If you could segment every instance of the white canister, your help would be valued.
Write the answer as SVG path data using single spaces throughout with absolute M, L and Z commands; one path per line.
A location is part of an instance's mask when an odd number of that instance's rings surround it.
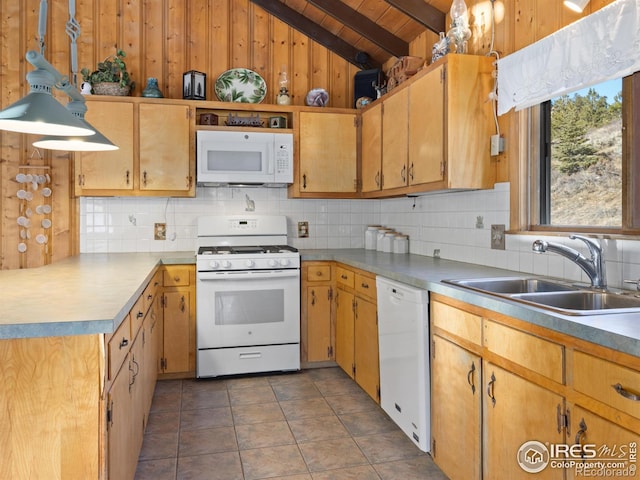
M 381 228 L 377 230 L 376 241 L 376 250 L 379 251 L 383 251 L 383 241 L 385 234 L 392 231 L 392 229 L 385 228 Z
M 381 227 L 377 225 L 371 225 L 366 228 L 365 234 L 365 249 L 370 250 L 375 250 L 376 248 L 377 237 L 378 229 Z
M 393 248 L 395 236 L 396 234 L 393 232 L 386 232 L 382 240 L 382 251 L 388 253 L 389 253 L 393 252 Z
M 393 250 L 394 253 L 402 254 L 406 254 L 409 250 L 408 245 L 408 235 L 396 235 L 394 239 Z

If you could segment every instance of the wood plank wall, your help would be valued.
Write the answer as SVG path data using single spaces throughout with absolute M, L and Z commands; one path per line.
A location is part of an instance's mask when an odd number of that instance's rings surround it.
M 350 108 L 353 94 L 352 80 L 357 68 L 245 0 L 76 0 L 76 17 L 82 29 L 78 42 L 78 66 L 93 69 L 97 63 L 121 48 L 126 51 L 128 68 L 138 85 L 132 95 L 139 95 L 149 77 L 156 77 L 166 98 L 181 98 L 183 72 L 194 69 L 207 73 L 207 99 L 214 99 L 213 81 L 228 68 L 245 67 L 256 71 L 264 77 L 268 87 L 267 102 L 274 103 L 279 73 L 283 64 L 288 70 L 293 103 L 302 105 L 307 91 L 318 86 L 330 92 L 330 106 Z M 33 267 L 61 259 L 78 252 L 77 237 L 78 211 L 70 186 L 70 156 L 64 152 L 37 152 L 30 146 L 34 138 L 2 131 L 0 153 L 0 211 L 0 268 L 7 269 Z M 0 107 L 4 108 L 27 93 L 25 74 L 33 68 L 23 59 L 27 50 L 38 49 L 37 32 L 40 0 L 0 0 Z M 561 6 L 561 0 L 506 0 L 494 2 L 497 10 L 494 48 L 504 55 L 529 44 L 580 17 Z M 19 254 L 16 248 L 21 234 L 15 219 L 29 206 L 15 196 L 19 186 L 15 181 L 16 173 L 30 171 L 23 166 L 33 166 L 36 173 L 49 173 L 53 182 L 54 195 L 45 201 L 53 206 L 51 217 L 54 226 L 48 232 L 32 227 L 27 252 Z M 67 0 L 49 0 L 45 56 L 62 74 L 70 72 L 68 38 L 63 27 L 69 18 Z M 485 54 L 490 44 L 490 2 L 481 0 L 466 1 L 472 13 L 471 21 L 474 35 L 470 47 L 472 53 Z M 511 114 L 500 118 L 501 130 L 508 135 L 508 151 L 499 159 L 500 180 L 509 180 L 509 161 L 517 157 L 517 134 Z M 426 31 L 411 43 L 410 54 L 430 58 L 431 46 L 438 37 Z M 607 4 L 613 0 L 592 0 L 584 15 Z M 33 237 L 42 231 L 48 235 L 48 243 L 43 246 L 36 243 Z M 63 104 L 68 99 L 56 94 Z

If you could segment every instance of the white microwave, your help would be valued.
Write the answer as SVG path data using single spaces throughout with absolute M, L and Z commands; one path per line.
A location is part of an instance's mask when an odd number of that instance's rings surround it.
M 197 185 L 208 186 L 240 185 L 253 186 L 285 186 L 293 182 L 293 135 L 288 133 L 221 131 L 197 130 L 196 135 L 197 169 Z

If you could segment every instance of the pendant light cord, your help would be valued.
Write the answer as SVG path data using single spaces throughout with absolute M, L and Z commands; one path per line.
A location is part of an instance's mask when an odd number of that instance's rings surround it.
M 79 22 L 75 19 L 76 7 L 75 0 L 69 0 L 69 20 L 67 21 L 65 30 L 70 39 L 70 50 L 71 72 L 71 81 L 73 85 L 77 87 L 78 84 L 77 79 L 78 69 L 77 46 L 77 39 L 80 35 L 81 31 Z
M 40 55 L 44 56 L 45 50 L 46 23 L 47 21 L 47 0 L 41 0 L 40 3 L 39 16 L 38 31 L 40 51 Z

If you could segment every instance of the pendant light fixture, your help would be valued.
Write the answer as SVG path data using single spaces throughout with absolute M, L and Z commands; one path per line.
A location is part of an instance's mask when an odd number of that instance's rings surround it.
M 56 78 L 57 87 L 67 94 L 71 100 L 67 105 L 66 109 L 84 125 L 94 131 L 94 134 L 87 136 L 70 135 L 60 136 L 53 134 L 44 137 L 33 143 L 34 147 L 46 149 L 73 151 L 111 151 L 119 148 L 87 122 L 84 118 L 87 109 L 84 96 L 77 90 L 77 39 L 80 34 L 80 26 L 75 17 L 75 0 L 69 0 L 69 19 L 66 24 L 66 32 L 70 38 L 71 76 L 71 82 L 60 74 L 42 58 L 33 60 L 36 64 L 48 70 L 54 70 L 51 72 Z
M 45 134 L 85 136 L 92 135 L 95 131 L 72 114 L 52 97 L 51 88 L 55 86 L 56 78 L 51 72 L 34 65 L 36 70 L 29 72 L 26 76 L 31 91 L 24 97 L 0 112 L 0 130 L 4 130 L 30 134 Z M 46 27 L 47 4 L 46 0 L 41 0 L 40 6 L 38 31 L 40 39 L 41 56 L 44 51 L 44 38 Z M 27 54 L 27 60 L 30 61 L 31 53 L 38 54 L 30 50 Z
M 564 0 L 564 5 L 571 10 L 578 13 L 581 13 L 588 4 L 590 0 Z

